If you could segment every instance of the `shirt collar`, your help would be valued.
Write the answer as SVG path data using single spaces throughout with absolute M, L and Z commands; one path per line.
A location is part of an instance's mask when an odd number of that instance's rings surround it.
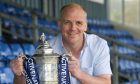
M 88 38 L 87 40 L 88 36 L 85 32 L 84 34 L 84 44 L 83 48 L 87 47 L 88 45 Z
M 54 42 L 51 42 L 50 40 L 50 44 L 54 51 L 54 53 L 60 54 L 61 55 L 68 52 L 66 50 L 64 47 L 62 40 L 62 35 L 60 33 L 56 38 L 55 36 Z M 84 34 L 84 44 L 83 49 L 88 46 L 87 34 L 85 32 Z

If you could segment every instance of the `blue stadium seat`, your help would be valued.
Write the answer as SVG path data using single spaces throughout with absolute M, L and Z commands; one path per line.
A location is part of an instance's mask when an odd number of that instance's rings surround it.
M 5 67 L 6 65 L 4 61 L 0 61 L 0 69 L 1 69 Z M 1 60 L 1 59 L 0 58 L 0 60 Z M 0 70 L 0 71 L 1 71 L 2 70 Z
M 46 40 L 48 40 L 54 37 L 54 35 L 46 33 L 45 36 L 46 34 Z
M 0 43 L 2 40 L 2 36 L 0 36 Z
M 136 80 L 134 80 L 130 81 L 121 83 L 122 84 L 138 84 L 140 83 Z
M 140 39 L 134 39 L 133 43 L 134 43 L 135 46 L 140 47 Z
M 11 51 L 14 53 L 12 54 L 16 56 L 19 55 L 20 52 L 23 52 L 23 50 L 20 44 L 18 43 L 10 43 L 9 45 L 11 49 Z
M 48 27 L 49 26 L 49 22 L 43 18 L 40 18 L 39 16 L 38 21 L 38 25 L 42 27 Z
M 31 56 L 34 54 L 35 50 L 35 48 L 33 44 L 25 43 L 22 44 L 23 48 L 25 54 Z
M 4 40 L 6 39 L 2 36 L 0 36 L 0 42 L 6 41 Z
M 0 84 L 12 84 L 13 82 L 14 75 L 11 69 L 12 68 L 7 67 L 5 68 L 3 68 L 1 73 L 0 76 L 1 77 L 0 80 Z
M 120 59 L 119 62 L 119 68 L 120 72 L 126 75 L 126 74 L 132 77 L 132 78 L 138 80 L 136 79 L 140 79 L 140 75 L 139 77 L 140 73 L 139 70 L 140 72 L 140 63 L 137 63 L 137 62 L 124 59 Z
M 20 36 L 25 36 L 24 32 L 25 34 L 24 29 L 24 28 L 22 24 L 18 23 L 17 24 L 16 22 L 14 27 L 16 31 L 16 33 L 22 35 Z
M 30 11 L 29 11 L 25 9 L 23 10 L 22 10 L 21 14 L 22 16 L 26 16 L 31 18 L 32 15 L 31 15 Z
M 119 68 L 121 72 L 125 71 L 126 67 L 125 69 L 125 65 L 124 61 L 125 63 L 124 59 L 120 59 L 119 62 Z
M 3 60 L 12 59 L 16 57 L 16 55 L 13 55 L 13 51 L 12 53 L 10 46 L 9 48 L 8 44 L 4 44 L 6 43 L 2 44 L 0 51 L 1 56 L 0 54 L 0 60 Z
M 135 50 L 125 47 L 121 46 L 117 46 L 117 49 L 120 54 L 125 54 L 132 55 L 136 55 L 137 54 Z
M 0 43 L 1 47 L 0 45 L 0 55 L 5 56 L 12 55 L 11 49 L 9 48 L 8 44 L 1 42 Z
M 9 19 L 3 19 L 3 23 L 4 27 L 9 28 L 11 25 L 12 23 L 13 25 L 13 21 Z
M 118 37 L 120 38 L 117 38 L 115 39 L 124 43 L 128 43 L 129 44 L 134 45 L 134 40 L 130 38 Z
M 6 58 L 6 56 L 0 55 L 0 60 L 5 60 Z
M 9 83 L 12 83 L 13 81 L 14 75 L 10 67 L 8 67 L 4 69 L 4 73 L 6 73 L 6 76 L 7 80 L 5 80 Z
M 6 9 L 6 13 L 12 15 L 16 15 L 16 11 L 14 7 L 9 7 Z
M 9 55 L 7 56 L 6 57 L 7 61 L 8 60 L 14 59 L 18 56 L 14 55 Z
M 0 12 L 4 12 L 5 8 L 6 8 L 5 5 L 6 4 L 0 3 Z
M 34 38 L 33 33 L 33 29 L 30 27 L 26 27 L 28 28 L 24 28 L 24 30 L 25 36 L 31 39 L 33 39 Z
M 19 16 L 17 17 L 23 20 L 31 23 L 32 22 L 32 18 L 31 17 L 23 16 Z
M 57 23 L 57 21 L 55 20 L 51 20 L 53 21 L 49 21 L 49 24 L 50 28 L 55 29 L 53 30 L 58 30 L 59 29 Z

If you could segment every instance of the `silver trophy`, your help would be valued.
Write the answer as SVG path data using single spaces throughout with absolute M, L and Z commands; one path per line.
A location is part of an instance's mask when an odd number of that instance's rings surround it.
M 60 55 L 59 55 L 55 53 L 53 53 L 53 49 L 50 47 L 48 43 L 45 39 L 46 38 L 44 34 L 45 33 L 43 33 L 40 38 L 40 42 L 41 41 L 39 45 L 36 50 L 35 55 L 34 53 L 33 57 L 35 60 L 37 65 L 37 69 L 39 72 L 39 78 L 40 84 L 58 84 L 58 68 L 57 63 L 58 65 L 58 59 Z

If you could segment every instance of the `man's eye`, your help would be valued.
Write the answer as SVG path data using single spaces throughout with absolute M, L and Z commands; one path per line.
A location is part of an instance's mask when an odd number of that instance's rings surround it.
M 67 21 L 64 21 L 63 24 L 69 24 L 71 22 Z
M 79 21 L 77 21 L 76 24 L 80 26 L 81 25 L 83 25 L 83 22 Z

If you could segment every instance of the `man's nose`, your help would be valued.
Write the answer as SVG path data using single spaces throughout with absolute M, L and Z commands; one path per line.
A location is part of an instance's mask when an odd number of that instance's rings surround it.
M 75 30 L 76 28 L 76 24 L 74 23 L 72 23 L 71 30 Z

